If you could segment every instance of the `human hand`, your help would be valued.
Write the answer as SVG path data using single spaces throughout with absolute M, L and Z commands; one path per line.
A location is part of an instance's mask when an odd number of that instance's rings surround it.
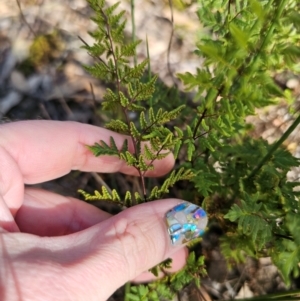
M 138 281 L 149 279 L 149 274 L 145 271 L 167 258 L 172 257 L 174 261 L 173 267 L 174 271 L 184 265 L 186 254 L 185 248 L 171 246 L 163 216 L 167 211 L 178 204 L 178 200 L 170 199 L 147 203 L 130 208 L 114 216 L 102 211 L 91 205 L 73 198 L 66 197 L 47 191 L 28 187 L 24 188 L 24 184 L 36 184 L 63 176 L 73 170 L 104 172 L 120 172 L 135 175 L 135 171 L 117 158 L 110 156 L 95 157 L 86 147 L 101 139 L 108 142 L 111 135 L 121 147 L 124 136 L 93 126 L 71 122 L 39 121 L 25 121 L 0 125 L 0 271 L 1 275 L 0 292 L 0 300 L 44 300 L 90 300 L 104 301 L 119 287 L 128 281 L 134 279 Z M 174 158 L 170 155 L 163 160 L 154 163 L 154 171 L 149 172 L 149 176 L 158 176 L 166 173 L 173 167 Z

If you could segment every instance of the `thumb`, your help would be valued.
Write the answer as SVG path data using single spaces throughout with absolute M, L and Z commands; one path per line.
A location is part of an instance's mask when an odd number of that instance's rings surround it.
M 72 271 L 78 275 L 78 271 L 82 277 L 82 281 L 86 281 L 86 275 L 92 276 L 92 279 L 97 279 L 97 284 L 101 283 L 98 289 L 98 294 L 99 300 L 105 300 L 119 287 L 128 281 L 134 279 L 139 275 L 176 253 L 183 248 L 183 245 L 173 245 L 169 236 L 167 224 L 165 216 L 172 208 L 183 202 L 181 200 L 171 199 L 157 201 L 143 204 L 128 209 L 112 217 L 89 229 L 95 231 L 90 241 L 92 241 L 89 254 L 94 256 L 86 256 L 80 270 Z M 193 212 L 200 207 L 187 203 L 185 203 L 193 206 Z M 205 226 L 202 219 L 201 227 Z M 185 252 L 181 252 L 183 257 Z

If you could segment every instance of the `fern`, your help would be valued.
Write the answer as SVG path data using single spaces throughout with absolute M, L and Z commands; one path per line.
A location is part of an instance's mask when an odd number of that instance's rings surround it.
M 86 200 L 91 201 L 100 200 L 111 201 L 122 205 L 120 197 L 116 190 L 112 190 L 110 193 L 105 186 L 102 186 L 102 190 L 101 192 L 97 191 L 94 192 L 94 195 L 89 194 L 82 190 L 77 191 L 82 194 Z
M 181 290 L 186 286 L 192 282 L 198 287 L 200 286 L 200 277 L 206 276 L 206 272 L 204 268 L 204 257 L 196 258 L 195 253 L 192 251 L 187 259 L 187 265 L 181 270 L 171 275 L 166 275 L 160 280 L 152 283 L 146 286 L 144 285 L 132 286 L 129 293 L 126 296 L 128 299 L 133 301 L 138 300 L 145 300 L 154 301 L 163 299 L 172 300 L 177 292 Z M 168 260 L 151 270 L 154 274 L 158 275 L 158 272 L 161 271 L 165 274 L 165 269 L 170 266 L 170 261 Z
M 152 170 L 154 161 L 164 159 L 175 147 L 178 154 L 180 144 L 180 140 L 165 124 L 177 118 L 185 106 L 181 105 L 170 111 L 157 110 L 157 112 L 150 108 L 146 118 L 147 100 L 152 99 L 155 89 L 157 77 L 153 76 L 145 82 L 142 77 L 149 62 L 147 59 L 133 66 L 130 63 L 130 58 L 135 54 L 135 50 L 140 41 L 125 43 L 124 36 L 124 28 L 126 23 L 124 19 L 124 12 L 117 13 L 117 4 L 106 8 L 104 1 L 88 0 L 95 13 L 93 20 L 99 27 L 91 35 L 95 40 L 94 46 L 86 45 L 82 46 L 97 60 L 93 66 L 84 66 L 91 74 L 98 78 L 113 82 L 116 88 L 114 91 L 108 88 L 103 98 L 102 109 L 110 111 L 121 110 L 124 119 L 113 119 L 106 124 L 106 128 L 129 136 L 130 143 L 134 146 L 134 154 L 128 150 L 128 143 L 127 139 L 119 150 L 112 137 L 109 145 L 103 141 L 96 143 L 92 146 L 88 146 L 95 156 L 106 155 L 112 155 L 117 156 L 129 166 L 135 167 L 140 176 L 140 182 L 144 195 L 142 199 L 147 200 L 153 199 L 153 193 L 147 194 L 144 177 L 147 171 Z M 156 195 L 167 194 L 169 186 L 173 186 L 176 181 L 172 178 L 170 184 L 164 184 Z M 138 116 L 139 124 L 129 119 L 130 112 L 135 112 Z M 132 200 L 131 193 L 126 192 L 125 202 L 129 207 Z M 150 145 L 141 148 L 143 141 L 149 141 Z M 135 201 L 139 202 L 142 198 L 135 194 Z

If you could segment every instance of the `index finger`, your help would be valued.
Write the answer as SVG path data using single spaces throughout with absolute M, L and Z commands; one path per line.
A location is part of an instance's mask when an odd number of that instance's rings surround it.
M 34 184 L 39 183 L 57 178 L 69 173 L 72 170 L 91 171 L 108 173 L 109 172 L 121 172 L 133 175 L 137 174 L 134 168 L 127 166 L 124 161 L 115 156 L 102 156 L 96 157 L 87 149 L 86 145 L 91 145 L 100 140 L 104 140 L 108 143 L 112 135 L 118 147 L 121 147 L 124 141 L 127 137 L 102 128 L 90 125 L 73 122 L 45 121 L 22 121 L 0 125 L 0 194 L 3 198 L 5 204 L 0 204 L 0 216 L 7 205 L 11 212 L 15 213 L 22 204 L 24 196 L 24 184 Z M 149 176 L 156 176 L 163 175 L 171 169 L 174 163 L 174 157 L 170 155 L 158 163 L 154 161 L 154 170 L 148 173 Z
M 137 174 L 135 169 L 126 165 L 124 161 L 115 156 L 110 156 L 104 155 L 96 158 L 87 148 L 86 145 L 91 145 L 100 140 L 103 140 L 108 143 L 111 135 L 119 148 L 127 137 L 100 127 L 73 122 L 50 121 L 41 120 L 37 121 L 22 121 L 0 125 L 0 146 L 12 157 L 19 167 L 25 183 L 32 184 L 43 182 L 62 176 L 68 173 L 72 170 L 91 171 L 107 173 L 110 172 L 121 172 L 133 175 Z M 174 159 L 171 154 L 163 160 L 154 163 L 154 170 L 146 174 L 149 176 L 159 176 L 168 172 L 172 167 L 174 163 Z

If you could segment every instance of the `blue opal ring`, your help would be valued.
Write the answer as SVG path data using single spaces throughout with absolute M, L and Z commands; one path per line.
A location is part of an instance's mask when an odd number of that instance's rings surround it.
M 206 212 L 200 207 L 194 204 L 188 202 L 184 202 L 179 204 L 170 210 L 166 214 L 166 220 L 169 234 L 171 241 L 172 245 L 179 245 L 184 244 L 194 239 L 199 237 L 203 234 L 208 222 L 208 218 Z

